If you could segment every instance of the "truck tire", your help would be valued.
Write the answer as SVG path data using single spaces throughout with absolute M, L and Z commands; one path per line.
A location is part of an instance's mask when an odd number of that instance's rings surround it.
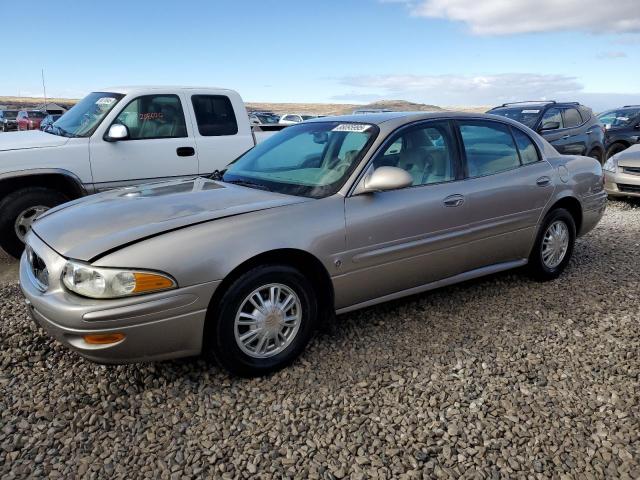
M 19 258 L 24 248 L 23 238 L 26 234 L 31 222 L 40 214 L 53 207 L 68 201 L 67 197 L 58 191 L 42 187 L 28 187 L 10 193 L 0 201 L 0 246 L 7 253 L 15 258 Z

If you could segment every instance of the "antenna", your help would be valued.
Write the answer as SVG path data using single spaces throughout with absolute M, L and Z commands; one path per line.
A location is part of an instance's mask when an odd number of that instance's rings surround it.
M 44 109 L 46 112 L 47 108 L 47 99 L 46 90 L 44 73 L 44 69 L 41 69 L 42 83 L 43 87 L 44 103 Z

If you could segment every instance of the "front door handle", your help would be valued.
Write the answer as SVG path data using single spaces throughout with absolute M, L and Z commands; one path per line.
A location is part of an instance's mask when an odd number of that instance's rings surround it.
M 195 149 L 192 147 L 178 147 L 176 151 L 177 155 L 181 157 L 184 157 L 191 156 L 195 155 Z
M 536 180 L 536 184 L 541 187 L 549 185 L 551 182 L 551 181 L 550 177 L 546 176 L 542 176 L 544 177 L 541 177 Z
M 458 207 L 464 204 L 464 198 L 462 195 L 458 194 L 454 194 L 449 196 L 445 198 L 443 202 L 446 207 Z

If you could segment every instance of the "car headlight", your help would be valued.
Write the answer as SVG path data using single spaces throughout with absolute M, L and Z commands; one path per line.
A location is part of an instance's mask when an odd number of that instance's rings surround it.
M 118 298 L 138 295 L 172 289 L 177 287 L 176 282 L 168 275 L 155 272 L 97 267 L 77 262 L 68 261 L 63 269 L 62 280 L 66 288 L 73 292 L 83 296 L 98 299 Z
M 604 164 L 602 168 L 606 171 L 614 173 L 617 171 L 617 160 L 615 155 L 611 157 L 610 157 Z

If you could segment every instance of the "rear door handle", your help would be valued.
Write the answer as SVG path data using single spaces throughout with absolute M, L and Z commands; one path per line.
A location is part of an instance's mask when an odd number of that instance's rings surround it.
M 458 194 L 454 194 L 449 196 L 445 198 L 443 202 L 446 207 L 458 207 L 464 204 L 464 198 L 462 195 Z
M 549 177 L 545 176 L 544 176 L 537 179 L 536 182 L 537 185 L 543 187 L 541 186 L 546 186 L 550 184 L 551 183 L 551 179 Z
M 561 137 L 563 140 L 567 139 L 571 137 L 571 135 L 565 135 Z
M 181 157 L 184 157 L 191 156 L 195 155 L 195 149 L 192 147 L 178 147 L 176 151 L 177 155 Z

